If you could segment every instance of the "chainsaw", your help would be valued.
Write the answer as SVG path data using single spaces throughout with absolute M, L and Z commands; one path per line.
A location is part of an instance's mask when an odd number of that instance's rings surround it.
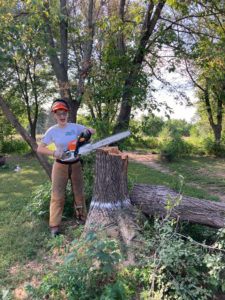
M 93 143 L 84 141 L 82 136 L 78 137 L 78 139 L 71 141 L 68 145 L 68 150 L 65 151 L 62 156 L 61 161 L 66 162 L 71 162 L 76 161 L 79 157 L 81 155 L 86 155 L 102 147 L 107 146 L 111 144 L 119 141 L 131 135 L 130 130 L 119 133 L 118 133 L 103 139 Z

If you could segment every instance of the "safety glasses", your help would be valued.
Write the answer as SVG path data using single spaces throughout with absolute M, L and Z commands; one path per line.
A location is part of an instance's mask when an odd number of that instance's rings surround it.
M 55 114 L 60 117 L 61 116 L 67 116 L 68 114 L 68 112 L 66 111 L 61 112 L 57 111 L 56 110 Z

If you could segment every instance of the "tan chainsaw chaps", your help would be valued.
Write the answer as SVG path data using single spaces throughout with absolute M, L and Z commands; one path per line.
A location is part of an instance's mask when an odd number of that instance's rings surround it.
M 62 164 L 54 161 L 52 172 L 52 187 L 50 207 L 50 216 L 49 223 L 50 227 L 60 226 L 64 207 L 66 186 L 70 177 L 73 192 L 74 196 L 74 208 L 76 213 L 76 217 L 78 220 L 85 221 L 87 213 L 84 195 L 83 186 L 83 180 L 82 167 L 80 161 L 72 164 Z

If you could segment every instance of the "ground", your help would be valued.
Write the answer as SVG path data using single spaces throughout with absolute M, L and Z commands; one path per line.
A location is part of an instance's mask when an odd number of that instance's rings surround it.
M 130 162 L 134 161 L 146 165 L 145 170 L 139 172 L 141 174 L 135 174 L 135 182 L 157 184 L 169 184 L 180 174 L 184 175 L 187 185 L 207 191 L 210 195 L 215 196 L 222 201 L 225 201 L 225 174 L 223 170 L 225 169 L 225 160 L 213 158 L 192 158 L 171 164 L 160 161 L 159 155 L 150 153 L 127 152 Z M 16 214 L 25 203 L 20 203 L 24 196 L 24 190 L 30 195 L 33 188 L 27 189 L 34 184 L 34 179 L 36 185 L 43 183 L 43 179 L 47 178 L 39 166 L 33 159 L 26 157 L 19 161 L 19 165 L 22 167 L 22 171 L 17 173 L 13 170 L 18 161 L 18 157 L 11 158 L 9 169 L 4 170 L 1 174 L 2 184 L 0 181 L 0 202 L 2 209 L 1 224 L 3 225 L 1 229 L 2 233 L 5 229 L 5 241 L 16 242 L 15 232 L 11 232 L 7 233 L 7 226 L 12 223 L 19 224 L 21 233 L 23 236 L 26 229 L 28 238 L 32 231 L 34 236 L 29 247 L 37 247 L 34 243 L 37 238 L 43 230 L 41 227 L 36 233 L 36 228 L 32 226 L 31 222 L 24 222 L 22 216 Z M 13 293 L 14 299 L 21 300 L 28 299 L 24 286 L 28 283 L 32 283 L 35 287 L 40 281 L 40 279 L 46 271 L 53 269 L 55 265 L 60 263 L 63 259 L 64 251 L 73 238 L 74 230 L 76 225 L 68 223 L 65 236 L 61 239 L 52 242 L 48 240 L 48 251 L 41 249 L 32 259 L 26 258 L 25 263 L 12 263 L 9 272 L 9 280 L 14 282 Z M 7 215 L 9 207 L 14 207 L 11 213 L 11 217 L 12 221 L 5 226 L 4 217 L 7 219 Z M 130 165 L 133 169 L 133 173 L 138 173 L 140 168 L 139 165 L 135 166 Z M 22 240 L 18 240 L 18 246 L 15 242 L 15 248 L 19 253 L 19 248 Z M 14 205 L 10 202 L 16 198 L 17 200 Z M 12 217 L 12 212 L 15 216 L 14 220 Z M 7 201 L 5 195 L 9 195 Z M 2 253 L 7 252 L 4 248 Z M 24 245 L 24 251 L 26 246 L 28 245 Z
M 131 152 L 125 152 L 128 156 L 130 160 L 130 161 L 134 161 L 145 165 L 155 169 L 163 173 L 170 174 L 174 174 L 174 171 L 169 168 L 169 164 L 162 163 L 158 154 L 147 153 Z M 210 193 L 212 193 L 220 199 L 220 201 L 225 202 L 225 193 L 218 188 L 218 186 L 215 187 L 214 181 L 212 185 L 208 183 L 206 187 L 198 183 L 192 182 L 188 184 L 190 184 L 194 187 L 200 188 L 204 188 L 206 190 Z M 218 168 L 220 169 L 215 169 L 213 176 L 219 177 L 225 179 L 225 173 L 223 168 Z M 202 169 L 198 171 L 203 172 L 205 172 L 205 176 L 206 174 L 206 169 L 202 168 Z

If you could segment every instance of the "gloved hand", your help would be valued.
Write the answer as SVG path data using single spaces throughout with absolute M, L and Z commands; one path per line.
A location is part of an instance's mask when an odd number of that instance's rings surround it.
M 61 159 L 62 158 L 64 153 L 63 149 L 58 149 L 58 148 L 54 151 L 53 156 L 53 157 L 57 159 Z
M 92 134 L 90 130 L 89 129 L 85 129 L 80 135 L 80 141 L 82 142 L 86 142 L 90 139 Z

